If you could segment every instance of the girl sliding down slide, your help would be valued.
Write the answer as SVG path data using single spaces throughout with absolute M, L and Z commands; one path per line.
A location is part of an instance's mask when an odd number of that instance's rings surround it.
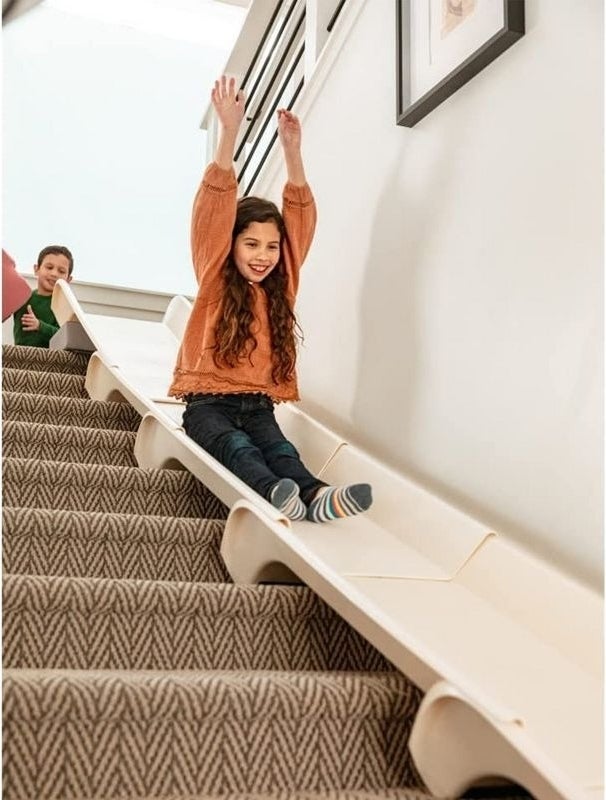
M 307 470 L 294 447 L 283 435 L 274 417 L 274 402 L 299 400 L 295 367 L 297 326 L 294 311 L 300 269 L 312 242 L 316 219 L 315 201 L 306 180 L 301 153 L 301 126 L 296 116 L 285 109 L 278 110 L 278 131 L 287 171 L 282 214 L 272 202 L 251 196 L 237 200 L 237 184 L 233 167 L 234 146 L 245 111 L 244 93 L 235 91 L 235 81 L 222 76 L 212 90 L 212 102 L 221 126 L 215 160 L 206 169 L 194 202 L 191 236 L 193 261 L 199 289 L 179 353 L 170 394 L 187 400 L 182 423 L 187 434 L 221 463 L 292 520 L 327 521 L 359 514 L 373 503 L 369 484 L 330 487 Z

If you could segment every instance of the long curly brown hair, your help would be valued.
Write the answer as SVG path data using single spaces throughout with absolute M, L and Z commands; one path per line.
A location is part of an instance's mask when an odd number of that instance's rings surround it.
M 302 340 L 302 333 L 286 294 L 287 283 L 282 248 L 285 232 L 284 222 L 276 204 L 263 199 L 249 196 L 241 199 L 237 206 L 236 219 L 232 236 L 232 247 L 224 265 L 224 292 L 221 311 L 215 330 L 215 351 L 213 355 L 215 364 L 234 367 L 241 358 L 250 358 L 258 344 L 251 330 L 253 320 L 252 303 L 252 288 L 238 270 L 233 256 L 234 246 L 237 236 L 253 222 L 275 222 L 280 234 L 280 258 L 276 266 L 260 285 L 266 294 L 272 353 L 272 378 L 275 384 L 290 380 L 295 371 L 297 340 Z

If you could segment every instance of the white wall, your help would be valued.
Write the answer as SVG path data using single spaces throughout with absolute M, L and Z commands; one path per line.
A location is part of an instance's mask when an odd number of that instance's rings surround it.
M 3 246 L 14 256 L 19 270 L 27 273 L 42 247 L 53 242 L 68 245 L 76 258 L 75 276 L 81 280 L 191 295 L 195 288 L 189 248 L 189 225 L 192 200 L 205 164 L 205 134 L 199 128 L 214 78 L 222 70 L 243 18 L 245 10 L 216 3 L 210 5 L 208 30 L 189 31 L 187 35 L 199 41 L 181 41 L 141 30 L 94 20 L 41 5 L 3 29 Z M 209 24 L 220 14 L 225 18 L 219 30 Z M 154 17 L 155 7 L 150 7 L 145 23 Z
M 595 586 L 602 574 L 602 174 L 602 4 L 597 0 L 527 0 L 527 34 L 508 51 L 411 130 L 395 125 L 395 16 L 393 0 L 365 2 L 351 34 L 317 94 L 301 103 L 308 174 L 319 204 L 319 227 L 303 278 L 297 310 L 307 338 L 299 361 L 304 406 L 325 422 L 506 535 L 519 540 Z M 281 174 L 266 187 L 269 196 L 279 197 Z

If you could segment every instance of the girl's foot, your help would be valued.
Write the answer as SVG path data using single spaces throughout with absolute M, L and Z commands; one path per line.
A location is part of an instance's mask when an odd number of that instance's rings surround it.
M 320 489 L 309 506 L 307 512 L 307 519 L 313 522 L 323 522 L 355 515 L 368 509 L 372 503 L 372 492 L 369 484 L 356 484 L 343 487 L 325 487 Z
M 299 496 L 299 487 L 294 480 L 287 478 L 282 478 L 272 489 L 269 496 L 269 502 L 291 520 L 305 520 L 307 512 L 306 507 Z

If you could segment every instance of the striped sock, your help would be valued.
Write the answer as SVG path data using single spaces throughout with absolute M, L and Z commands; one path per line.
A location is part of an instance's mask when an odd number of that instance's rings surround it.
M 326 487 L 320 490 L 309 506 L 307 512 L 307 519 L 313 522 L 323 522 L 355 515 L 368 509 L 372 503 L 372 492 L 369 484 L 356 484 L 343 487 Z
M 302 520 L 306 518 L 307 509 L 299 496 L 299 487 L 294 480 L 287 478 L 283 478 L 275 484 L 270 493 L 269 498 L 269 502 L 291 520 Z

